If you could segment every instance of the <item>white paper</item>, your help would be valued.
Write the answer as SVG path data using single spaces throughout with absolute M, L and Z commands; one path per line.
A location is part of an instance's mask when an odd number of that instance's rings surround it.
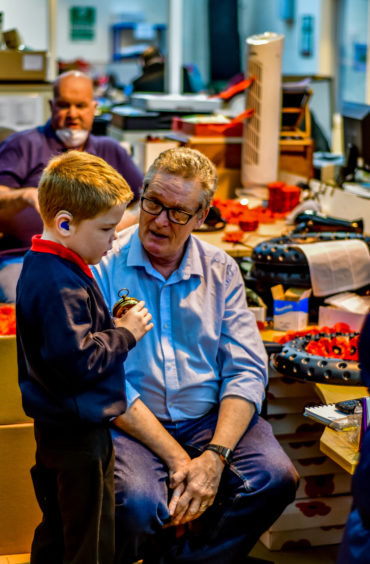
M 40 54 L 24 54 L 22 58 L 22 69 L 26 71 L 39 71 L 43 70 L 43 56 Z
M 363 287 L 370 283 L 370 255 L 368 247 L 365 242 L 358 240 L 345 240 L 343 241 L 333 241 L 299 245 L 293 245 L 303 251 L 307 259 L 309 265 L 312 289 L 314 296 L 326 296 L 342 292 L 348 290 L 354 290 Z
M 354 293 L 349 292 L 345 292 L 330 297 L 325 299 L 325 303 L 350 312 L 353 313 L 366 314 L 370 307 L 370 296 L 361 296 Z
M 0 96 L 0 126 L 8 127 L 18 131 L 36 127 L 44 123 L 43 114 L 43 98 L 39 95 L 31 95 Z

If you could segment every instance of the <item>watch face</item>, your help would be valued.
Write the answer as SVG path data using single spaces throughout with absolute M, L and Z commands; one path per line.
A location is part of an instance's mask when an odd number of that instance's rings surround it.
M 223 451 L 224 452 L 220 453 L 224 458 L 227 463 L 230 463 L 231 459 L 232 452 L 231 449 L 223 449 Z

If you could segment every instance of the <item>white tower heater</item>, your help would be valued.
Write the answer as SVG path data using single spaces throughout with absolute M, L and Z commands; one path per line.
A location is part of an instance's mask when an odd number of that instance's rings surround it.
M 266 198 L 268 194 L 266 183 L 276 181 L 278 172 L 279 142 L 281 119 L 281 64 L 284 36 L 276 33 L 268 32 L 251 36 L 246 41 L 247 48 L 246 57 L 246 77 L 254 77 L 254 81 L 247 91 L 246 98 L 246 107 L 256 110 L 250 119 L 245 120 L 242 153 L 242 183 L 246 190 L 242 191 L 260 198 Z

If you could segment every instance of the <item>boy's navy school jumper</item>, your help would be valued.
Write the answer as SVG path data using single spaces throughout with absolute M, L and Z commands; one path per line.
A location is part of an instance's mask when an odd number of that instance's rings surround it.
M 25 412 L 36 421 L 62 425 L 73 424 L 99 423 L 121 414 L 125 408 L 123 361 L 136 342 L 131 332 L 123 328 L 116 328 L 100 291 L 89 268 L 77 254 L 60 245 L 35 236 L 31 250 L 26 254 L 22 272 L 17 289 L 17 335 L 19 378 Z
M 125 411 L 126 404 L 123 362 L 136 341 L 130 331 L 114 326 L 111 316 L 89 268 L 77 254 L 58 244 L 35 236 L 30 251 L 26 254 L 22 271 L 17 287 L 17 343 L 19 380 L 25 412 L 35 420 L 36 463 L 31 470 L 35 493 L 43 514 L 43 520 L 36 529 L 31 550 L 31 564 L 114 564 L 114 451 L 108 422 Z

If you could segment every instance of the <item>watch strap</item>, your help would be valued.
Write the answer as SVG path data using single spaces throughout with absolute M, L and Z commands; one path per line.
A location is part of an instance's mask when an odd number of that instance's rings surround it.
M 225 447 L 221 445 L 211 443 L 206 446 L 204 450 L 210 450 L 218 454 L 221 460 L 225 465 L 229 465 L 231 463 L 232 453 L 233 455 L 233 450 L 227 447 Z

